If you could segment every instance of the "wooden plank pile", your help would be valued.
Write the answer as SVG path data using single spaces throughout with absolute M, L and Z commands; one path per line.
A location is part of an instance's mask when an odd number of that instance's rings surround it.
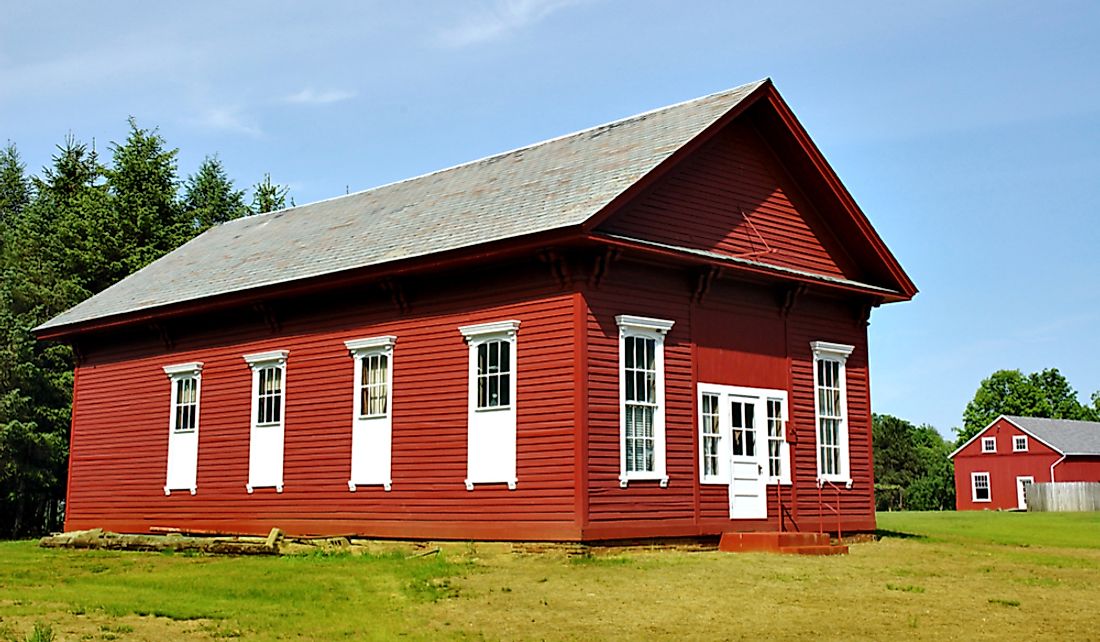
M 40 541 L 40 546 L 54 548 L 117 550 L 130 551 L 155 551 L 192 552 L 215 555 L 278 555 L 293 549 L 297 553 L 301 551 L 302 542 L 286 540 L 280 528 L 273 528 L 267 537 L 246 537 L 242 536 L 226 537 L 192 536 L 171 532 L 164 535 L 140 535 L 116 533 L 97 528 L 91 530 L 67 532 L 44 537 Z

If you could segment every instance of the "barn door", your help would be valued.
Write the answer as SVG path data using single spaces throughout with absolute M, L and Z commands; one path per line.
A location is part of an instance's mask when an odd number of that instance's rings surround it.
M 762 519 L 767 517 L 766 492 L 767 477 L 764 468 L 764 461 L 761 451 L 767 439 L 762 440 L 759 428 L 765 415 L 761 398 L 729 396 L 728 411 L 731 472 L 729 491 L 730 519 Z
M 1016 477 L 1018 505 L 1018 509 L 1023 510 L 1027 510 L 1026 491 L 1028 486 L 1034 483 L 1034 477 L 1030 476 L 1021 476 Z

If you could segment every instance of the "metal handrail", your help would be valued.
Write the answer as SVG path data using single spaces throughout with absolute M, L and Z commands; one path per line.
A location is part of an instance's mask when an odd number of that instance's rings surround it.
M 827 509 L 836 515 L 837 535 L 838 541 L 842 539 L 840 504 L 840 487 L 832 481 L 826 480 L 819 477 L 817 480 L 818 496 L 818 505 L 819 533 L 824 533 L 824 517 L 823 510 Z M 835 505 L 830 505 L 823 502 L 822 490 L 825 485 L 829 486 L 834 490 L 835 496 Z

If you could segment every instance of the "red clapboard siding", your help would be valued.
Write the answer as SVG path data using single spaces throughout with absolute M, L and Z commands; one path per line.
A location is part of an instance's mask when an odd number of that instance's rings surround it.
M 626 538 L 649 532 L 670 536 L 716 534 L 728 530 L 778 529 L 781 499 L 786 512 L 785 527 L 791 529 L 793 517 L 801 530 L 836 529 L 837 515 L 820 508 L 816 482 L 815 420 L 811 341 L 832 341 L 856 346 L 846 368 L 852 489 L 824 490 L 822 502 L 839 506 L 841 529 L 874 529 L 869 400 L 865 325 L 858 323 L 852 307 L 806 296 L 784 318 L 773 291 L 728 281 L 716 283 L 702 305 L 692 303 L 682 275 L 631 264 L 619 264 L 600 288 L 585 291 L 589 306 L 588 337 L 589 438 L 588 442 L 589 512 L 585 538 Z M 788 432 L 792 441 L 793 486 L 769 487 L 767 520 L 729 520 L 728 486 L 699 484 L 695 393 L 698 382 L 789 390 L 791 408 Z M 666 438 L 669 487 L 663 489 L 655 482 L 632 482 L 626 490 L 619 487 L 618 329 L 614 318 L 621 313 L 669 319 L 676 322 L 666 341 Z
M 854 349 L 846 363 L 846 380 L 850 466 L 853 485 L 851 489 L 841 488 L 839 492 L 827 487 L 822 492 L 823 501 L 835 505 L 839 499 L 841 514 L 874 521 L 871 415 L 868 379 L 868 357 L 865 325 L 857 322 L 853 310 L 841 304 L 807 298 L 792 309 L 788 322 L 788 348 L 792 364 L 791 402 L 789 431 L 797 443 L 792 447 L 793 475 L 798 494 L 797 512 L 804 519 L 820 515 L 827 527 L 836 517 L 827 511 L 820 511 L 816 483 L 816 452 L 813 357 L 810 345 L 811 341 L 827 341 L 853 345 Z
M 80 369 L 74 425 L 67 529 L 99 526 L 120 531 L 147 531 L 152 525 L 259 534 L 276 525 L 294 534 L 340 533 L 395 537 L 575 538 L 572 393 L 574 388 L 573 337 L 574 296 L 537 288 L 523 275 L 491 296 L 466 291 L 437 296 L 402 319 L 386 303 L 351 305 L 292 316 L 275 336 L 259 319 L 250 324 L 228 323 L 216 330 L 181 332 L 171 354 L 154 342 L 132 342 L 93 354 Z M 517 342 L 517 489 L 509 492 L 502 483 L 466 491 L 467 350 L 457 326 L 513 318 L 521 321 Z M 347 488 L 351 451 L 352 365 L 344 340 L 387 334 L 398 336 L 394 354 L 392 491 L 362 486 L 353 494 Z M 247 494 L 251 372 L 241 355 L 272 349 L 289 349 L 286 383 L 284 493 L 265 487 Z M 176 491 L 164 497 L 170 389 L 163 365 L 203 361 L 197 495 Z
M 750 258 L 761 262 L 838 277 L 858 278 L 857 269 L 818 213 L 803 196 L 763 139 L 748 122 L 733 123 L 635 202 L 616 214 L 601 226 L 601 230 L 626 236 Z M 748 215 L 751 225 L 747 224 L 742 212 Z

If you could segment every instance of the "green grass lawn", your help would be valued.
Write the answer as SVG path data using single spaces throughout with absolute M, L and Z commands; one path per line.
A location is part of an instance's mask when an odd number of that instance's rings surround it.
M 1035 546 L 1069 548 L 1100 549 L 1100 512 L 1082 513 L 1043 513 L 976 511 L 957 512 L 910 512 L 878 513 L 877 520 L 879 529 L 920 535 L 934 540 L 964 544 L 970 543 L 997 544 L 1009 546 Z
M 270 558 L 234 558 L 39 549 L 34 542 L 0 542 L 0 641 L 32 639 L 36 622 L 40 639 L 73 640 L 334 640 L 534 640 L 945 639 L 1002 640 L 1089 640 L 1100 635 L 1100 514 L 967 513 L 880 513 L 881 541 L 855 544 L 849 556 L 821 558 L 643 548 L 593 550 L 592 557 L 572 558 L 560 551 L 524 555 L 505 544 L 444 544 L 439 556 L 411 557 L 411 544 L 373 546 L 374 554 Z

